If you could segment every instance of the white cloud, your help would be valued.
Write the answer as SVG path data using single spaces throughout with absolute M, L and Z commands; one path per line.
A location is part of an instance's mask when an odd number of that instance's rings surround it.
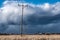
M 60 3 L 53 4 L 52 5 L 48 3 L 42 4 L 38 6 L 38 5 L 35 5 L 36 4 L 24 3 L 24 5 L 28 5 L 27 7 L 24 7 L 24 15 L 27 15 L 27 14 L 34 14 L 36 12 L 38 13 L 38 12 L 41 12 L 42 11 L 42 12 L 51 12 L 51 13 L 49 13 L 49 14 L 54 15 L 60 13 L 59 11 L 60 11 L 59 7 L 60 8 L 60 5 L 59 5 Z M 4 14 L 6 15 L 6 14 L 11 14 L 12 13 L 13 14 L 13 13 L 18 15 L 19 12 L 21 14 L 22 9 L 21 6 L 20 7 L 18 6 L 18 2 L 17 1 L 15 2 L 15 1 L 11 1 L 11 2 L 10 1 L 6 1 L 3 3 L 3 7 L 1 8 L 2 12 Z M 53 5 L 56 5 L 53 7 Z M 21 5 L 21 3 L 19 3 Z M 54 13 L 54 12 L 56 12 Z M 40 14 L 41 14 L 41 13 Z M 47 13 L 48 14 L 48 13 Z M 44 15 L 44 14 L 43 15 Z
M 60 14 L 60 2 L 56 2 L 58 3 L 52 4 L 47 3 L 41 4 L 37 5 L 39 4 L 35 5 L 37 4 L 27 3 L 22 3 L 25 5 L 24 9 L 24 13 L 23 11 L 24 15 L 23 13 L 24 17 L 25 17 L 29 15 L 31 15 L 35 14 L 39 16 L 39 17 L 44 16 L 54 16 Z M 1 15 L 0 17 L 2 17 L 0 20 L 3 22 L 7 22 L 8 20 L 6 19 L 12 20 L 10 21 L 14 21 L 14 22 L 18 20 L 18 19 L 16 18 L 21 17 L 22 13 L 22 9 L 21 2 L 19 4 L 21 6 L 18 6 L 18 3 L 17 1 L 6 1 L 2 4 L 4 5 L 0 8 L 0 14 L 1 12 L 0 16 Z M 9 17 L 10 18 L 8 18 L 8 17 Z
M 53 9 L 52 12 L 57 15 L 58 14 L 60 14 L 60 4 L 59 6 L 60 2 L 57 2 L 57 3 L 53 5 Z
M 44 11 L 46 11 L 50 10 L 51 6 L 49 3 L 46 3 L 40 6 Z

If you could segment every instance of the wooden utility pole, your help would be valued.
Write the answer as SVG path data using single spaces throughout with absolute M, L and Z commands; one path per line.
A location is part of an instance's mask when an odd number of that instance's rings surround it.
M 24 26 L 23 21 L 23 16 L 25 4 L 24 6 L 23 1 L 21 5 L 19 4 L 20 2 L 18 4 L 18 6 L 21 6 L 22 7 L 22 11 L 21 20 L 20 24 L 21 22 L 20 26 L 20 30 L 21 36 L 23 36 L 24 28 L 23 24 Z M 21 0 L 17 0 L 19 1 L 20 1 Z

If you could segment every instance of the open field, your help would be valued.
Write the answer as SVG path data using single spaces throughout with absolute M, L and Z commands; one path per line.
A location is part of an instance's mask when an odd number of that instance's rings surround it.
M 21 35 L 0 35 L 0 40 L 60 40 L 60 35 L 23 35 L 21 38 Z

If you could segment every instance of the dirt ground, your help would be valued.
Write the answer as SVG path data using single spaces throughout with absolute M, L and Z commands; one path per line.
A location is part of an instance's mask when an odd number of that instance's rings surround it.
M 60 40 L 60 35 L 21 35 L 23 36 L 19 35 L 0 35 L 0 40 Z

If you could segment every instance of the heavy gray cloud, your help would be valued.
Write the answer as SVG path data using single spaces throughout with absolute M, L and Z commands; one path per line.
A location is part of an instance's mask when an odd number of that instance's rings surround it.
M 47 3 L 41 4 L 37 5 L 39 4 L 35 5 L 37 4 L 27 3 L 23 3 L 25 7 L 24 6 L 24 11 L 23 14 L 24 12 L 23 17 L 24 31 L 24 33 L 30 33 L 43 32 L 59 32 L 60 30 L 60 26 L 59 28 L 60 24 L 60 2 L 56 2 L 58 3 L 51 4 Z M 21 6 L 18 6 L 18 3 L 17 1 L 5 1 L 0 9 L 0 32 L 14 33 L 20 33 L 20 28 L 21 20 L 22 10 L 21 1 L 19 4 Z

